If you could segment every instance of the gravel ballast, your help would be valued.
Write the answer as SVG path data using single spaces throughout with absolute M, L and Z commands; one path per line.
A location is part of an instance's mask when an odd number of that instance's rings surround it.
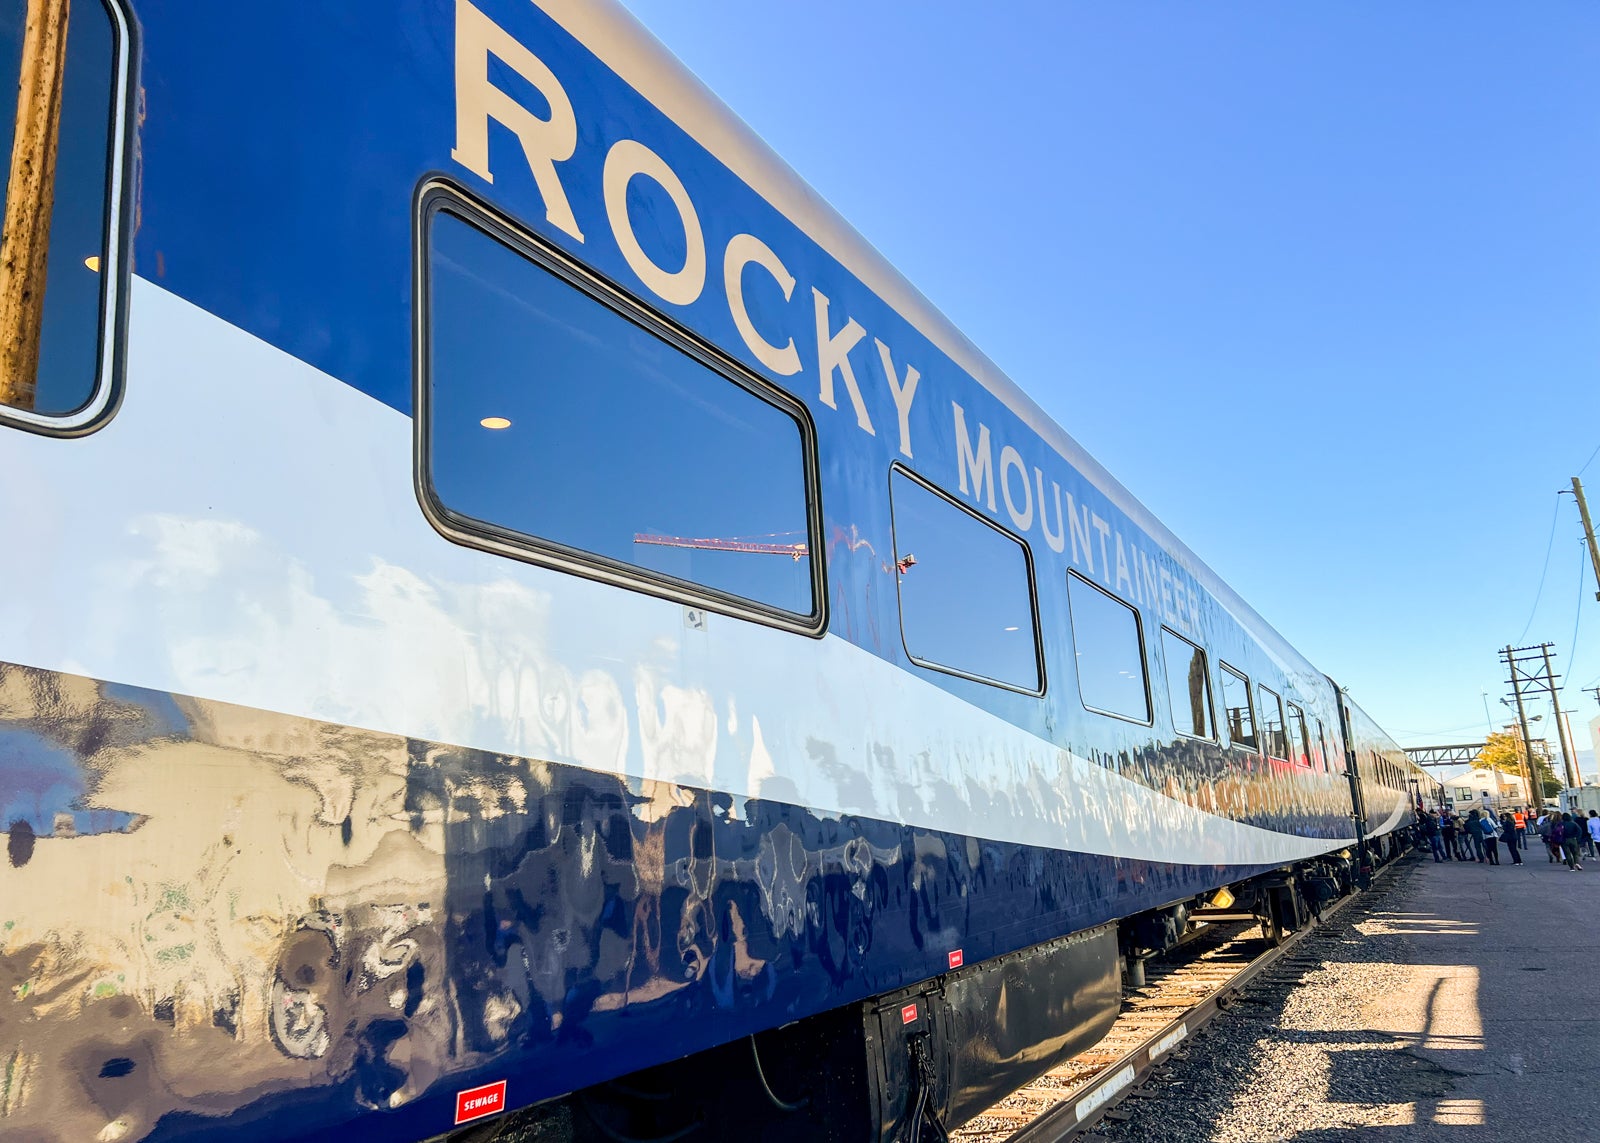
M 1407 900 L 1411 869 L 1400 869 L 1296 947 L 1289 964 L 1267 971 L 1236 1003 L 1210 1023 L 1138 1093 L 1123 1102 L 1090 1138 L 1119 1141 L 1250 1143 L 1267 1140 L 1351 1141 L 1370 1138 L 1364 1129 L 1411 1124 L 1410 1104 L 1422 1091 L 1442 1094 L 1450 1089 L 1448 1073 L 1408 1053 L 1403 1040 L 1372 1030 L 1372 1006 L 1406 984 L 1406 941 L 1386 915 Z

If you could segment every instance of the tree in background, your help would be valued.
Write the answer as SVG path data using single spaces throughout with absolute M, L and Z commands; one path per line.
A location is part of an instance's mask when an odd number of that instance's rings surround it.
M 1522 774 L 1523 756 L 1522 740 L 1519 734 L 1509 731 L 1498 731 L 1489 733 L 1485 747 L 1472 762 L 1473 769 L 1498 770 L 1513 775 Z M 1533 756 L 1536 775 L 1542 789 L 1542 798 L 1554 798 L 1563 789 L 1563 784 L 1556 776 L 1550 761 L 1540 750 L 1534 750 Z

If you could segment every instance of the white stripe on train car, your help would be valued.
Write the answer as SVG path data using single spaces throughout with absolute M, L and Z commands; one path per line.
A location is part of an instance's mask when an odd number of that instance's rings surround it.
M 1192 864 L 1283 864 L 1341 845 L 1254 828 L 1187 806 L 1034 736 L 835 636 L 814 640 L 719 616 L 690 631 L 679 605 L 450 544 L 425 522 L 412 490 L 412 421 L 402 414 L 146 281 L 133 280 L 126 402 L 102 431 L 73 442 L 8 433 L 4 445 L 11 494 L 0 501 L 0 534 L 30 558 L 9 564 L 0 625 L 8 634 L 0 656 L 27 665 L 483 750 L 573 763 L 593 770 L 787 802 L 827 814 L 856 814 L 973 836 L 1090 853 Z

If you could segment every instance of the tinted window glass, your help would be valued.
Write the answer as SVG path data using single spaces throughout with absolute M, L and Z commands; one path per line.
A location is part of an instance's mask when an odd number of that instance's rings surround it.
M 1139 721 L 1149 721 L 1150 712 L 1139 620 L 1135 609 L 1080 577 L 1068 573 L 1068 593 L 1077 672 L 1082 701 L 1087 708 Z
M 587 554 L 648 579 L 694 585 L 798 616 L 815 612 L 804 437 L 798 418 L 724 375 L 641 319 L 632 320 L 551 268 L 450 213 L 438 212 L 431 224 L 426 472 L 438 501 L 454 523 L 469 531 Z
M 1263 747 L 1266 754 L 1275 758 L 1287 760 L 1289 756 L 1281 699 L 1275 692 L 1264 686 L 1258 686 L 1259 701 L 1258 708 Z
M 0 377 L 0 402 L 14 409 L 52 417 L 63 417 L 91 404 L 100 387 L 102 297 L 112 265 L 109 256 L 112 175 L 110 155 L 115 124 L 118 30 L 109 9 L 99 0 L 79 0 L 69 8 L 53 174 L 45 200 L 15 206 L 29 219 L 48 217 L 48 227 L 33 259 L 24 252 L 33 245 L 8 232 L 1 240 L 0 263 L 12 269 L 0 275 L 0 291 L 32 291 L 34 280 L 27 267 L 36 265 L 43 274 L 43 304 L 15 309 L 20 332 L 0 331 L 13 345 L 14 354 L 6 359 L 16 375 Z M 0 153 L 14 162 L 25 159 L 48 171 L 42 146 L 50 131 L 47 118 L 25 132 L 21 149 L 17 147 L 17 97 L 25 46 L 26 2 L 6 0 L 0 3 Z M 6 181 L 0 181 L 0 205 L 8 192 Z
M 1224 664 L 1222 670 L 1222 692 L 1224 712 L 1230 740 L 1234 745 L 1255 749 L 1257 745 L 1248 678 Z
M 1203 738 L 1211 738 L 1213 734 L 1211 698 L 1206 658 L 1203 650 L 1167 629 L 1162 628 L 1163 656 L 1174 725 L 1178 732 Z
M 903 635 L 907 654 L 920 663 L 1036 692 L 1040 685 L 1031 577 L 1023 543 L 897 469 L 891 475 L 893 527 Z
M 1309 767 L 1311 763 L 1310 751 L 1305 717 L 1302 708 L 1291 701 L 1288 705 L 1289 724 L 1294 754 L 1292 759 L 1297 765 Z

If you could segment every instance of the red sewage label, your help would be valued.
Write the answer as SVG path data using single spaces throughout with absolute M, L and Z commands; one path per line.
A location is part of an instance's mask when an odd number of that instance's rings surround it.
M 948 957 L 948 965 L 950 969 L 955 969 L 963 966 L 963 950 L 957 949 L 949 952 Z
M 459 1092 L 457 1096 L 455 1122 L 459 1124 L 501 1112 L 505 1107 L 507 1081 L 502 1081 Z
M 902 1024 L 908 1024 L 916 1021 L 918 1017 L 918 1009 L 917 1004 L 913 1002 L 902 1007 L 901 1012 Z

